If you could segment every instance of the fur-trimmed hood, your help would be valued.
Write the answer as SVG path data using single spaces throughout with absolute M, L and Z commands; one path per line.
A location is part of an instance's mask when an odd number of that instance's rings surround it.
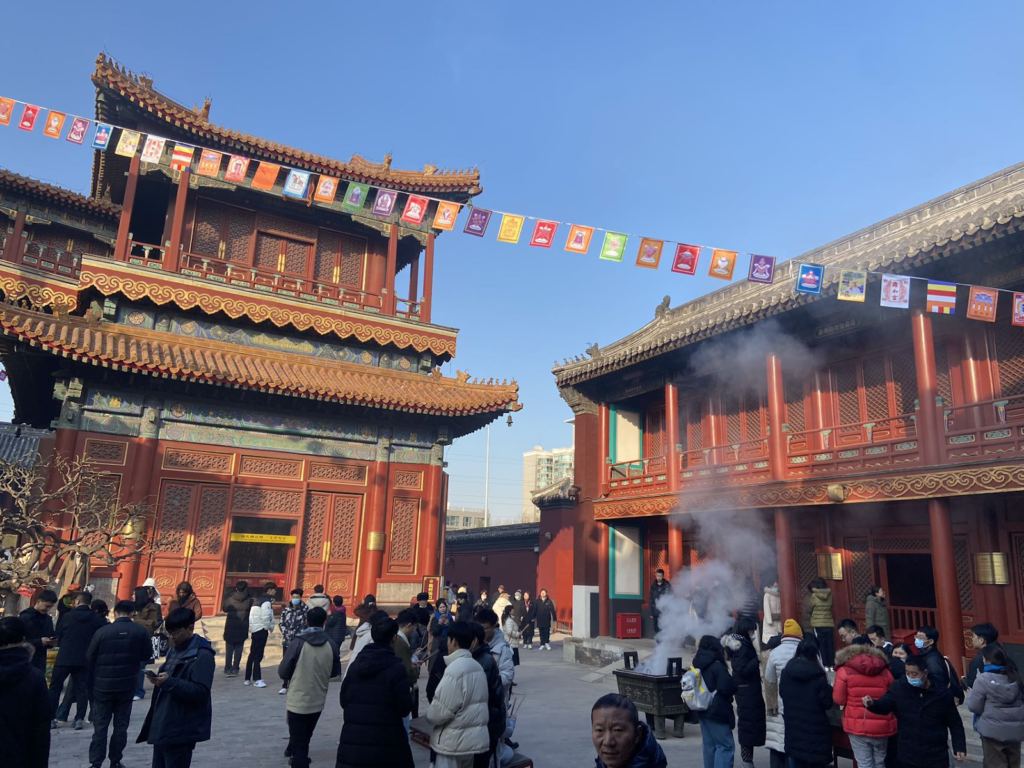
M 854 644 L 838 650 L 835 655 L 835 663 L 837 667 L 848 665 L 856 671 L 866 675 L 876 675 L 888 667 L 888 661 L 884 653 L 879 649 L 869 645 L 859 644 Z

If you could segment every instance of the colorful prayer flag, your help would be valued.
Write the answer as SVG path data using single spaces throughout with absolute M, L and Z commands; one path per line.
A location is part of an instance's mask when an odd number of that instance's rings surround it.
M 171 160 L 170 169 L 180 171 L 189 170 L 195 153 L 195 146 L 180 144 L 175 144 Z
M 93 149 L 104 150 L 108 148 L 112 133 L 112 126 L 102 123 L 96 123 L 92 147 Z
M 606 231 L 603 239 L 599 259 L 621 262 L 623 258 L 626 244 L 628 240 L 628 235 L 621 233 L 610 232 Z
M 310 177 L 310 172 L 296 170 L 290 169 L 281 193 L 287 196 L 299 199 L 307 199 Z
M 373 215 L 380 217 L 388 217 L 391 215 L 397 200 L 397 192 L 392 190 L 382 189 L 378 189 L 372 210 Z
M 276 183 L 280 168 L 279 165 L 267 162 L 260 162 L 258 166 L 251 184 L 252 188 L 265 191 L 271 191 Z
M 928 280 L 927 287 L 926 305 L 929 312 L 951 315 L 955 315 L 956 307 L 956 283 L 942 281 Z
M 141 133 L 125 129 L 122 129 L 117 146 L 115 149 L 115 154 L 126 157 L 133 158 L 138 150 L 139 144 L 141 140 Z
M 67 141 L 80 145 L 84 142 L 91 120 L 76 116 L 73 120 L 67 136 Z
M 58 112 L 50 110 L 44 125 L 44 135 L 59 140 L 66 117 L 66 113 Z
M 400 221 L 420 226 L 423 222 L 429 202 L 427 198 L 421 196 L 409 195 L 401 217 Z
M 452 231 L 456 220 L 460 210 L 460 205 L 454 202 L 442 201 L 438 203 L 433 222 L 433 228 L 445 231 Z
M 774 279 L 774 272 L 776 265 L 777 258 L 767 256 L 751 254 L 748 275 L 748 282 L 763 284 L 772 284 Z
M 536 247 L 550 248 L 559 224 L 552 221 L 540 220 L 536 222 L 529 246 Z
M 15 101 L 12 99 L 0 97 L 0 125 L 9 125 L 15 105 Z
M 250 161 L 248 158 L 238 155 L 230 155 L 224 177 L 224 181 L 238 183 L 243 183 L 246 177 L 248 168 Z
M 573 224 L 570 228 L 569 234 L 565 246 L 566 251 L 584 254 L 589 250 L 589 246 L 593 235 L 594 228 Z
M 713 249 L 708 275 L 720 279 L 728 281 L 732 279 L 738 253 L 736 252 L 719 249 Z
M 639 248 L 636 261 L 635 266 L 652 269 L 657 269 L 660 263 L 664 241 L 642 238 Z
M 354 182 L 350 182 L 346 191 L 343 202 L 343 208 L 353 211 L 358 211 L 362 209 L 365 204 L 368 195 L 369 185 Z
M 1024 293 L 1014 293 L 1013 297 L 1012 312 L 1011 320 L 1013 325 L 1018 326 L 1024 326 Z
M 524 224 L 524 217 L 510 214 L 504 214 L 499 229 L 497 240 L 501 242 L 517 244 Z
M 472 208 L 463 233 L 483 237 L 486 231 L 492 212 L 488 210 L 476 207 Z
M 867 273 L 863 271 L 851 270 L 841 270 L 840 275 L 837 297 L 839 300 L 863 303 L 866 297 L 866 291 Z
M 881 296 L 880 305 L 885 307 L 898 308 L 909 308 L 911 277 L 883 274 L 881 282 Z
M 823 278 L 825 266 L 819 264 L 798 262 L 796 288 L 796 292 L 814 295 L 821 295 Z
M 318 180 L 314 196 L 314 200 L 321 203 L 330 204 L 334 201 L 338 188 L 338 180 L 328 176 L 320 176 Z
M 970 291 L 967 318 L 995 323 L 998 299 L 998 290 L 989 288 L 971 286 Z
M 141 162 L 155 165 L 160 163 L 166 143 L 166 139 L 154 136 L 148 136 L 143 146 L 142 154 L 140 158 Z
M 196 171 L 197 175 L 216 178 L 219 174 L 222 157 L 222 153 L 213 150 L 203 149 L 200 154 L 199 162 Z
M 40 107 L 32 105 L 26 105 L 23 111 L 18 127 L 23 130 L 28 131 L 34 130 L 36 120 L 41 110 Z
M 701 247 L 692 245 L 678 244 L 673 260 L 671 271 L 680 274 L 691 275 L 695 275 L 700 255 Z

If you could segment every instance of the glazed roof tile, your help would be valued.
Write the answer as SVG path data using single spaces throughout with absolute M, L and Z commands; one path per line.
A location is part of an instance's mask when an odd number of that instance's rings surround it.
M 459 193 L 463 196 L 480 194 L 479 170 L 441 170 L 429 165 L 422 171 L 391 170 L 389 155 L 383 164 L 375 164 L 355 154 L 347 163 L 213 124 L 208 120 L 209 104 L 199 110 L 187 108 L 155 90 L 151 78 L 132 72 L 101 52 L 97 59 L 93 82 L 99 88 L 106 88 L 128 98 L 175 127 L 230 146 L 236 152 L 242 143 L 255 154 L 315 171 L 336 174 L 348 179 L 406 190 L 430 193 Z
M 960 242 L 989 232 L 998 226 L 1020 226 L 1024 217 L 1024 162 L 1006 169 L 778 265 L 772 286 L 741 281 L 674 308 L 669 308 L 669 296 L 656 311 L 655 319 L 639 330 L 603 348 L 589 348 L 586 356 L 552 368 L 560 388 L 609 373 L 694 343 L 711 336 L 753 323 L 835 294 L 840 269 L 879 271 L 901 274 L 931 260 L 951 256 Z M 795 293 L 794 286 L 798 262 L 819 263 L 827 266 L 820 296 Z
M 32 194 L 47 199 L 75 207 L 83 208 L 98 212 L 108 217 L 114 217 L 120 213 L 122 207 L 109 201 L 86 196 L 78 193 L 0 168 L 0 184 L 22 193 Z
M 5 307 L 0 313 L 0 331 L 63 356 L 128 371 L 259 390 L 270 393 L 431 415 L 466 416 L 520 410 L 517 383 L 487 384 L 467 381 L 469 377 L 445 378 L 438 372 L 426 375 L 376 369 L 358 365 L 318 360 L 314 363 L 304 356 L 245 348 L 223 342 L 195 341 L 164 332 L 130 329 L 107 323 L 96 324 L 79 317 L 62 318 L 17 307 Z

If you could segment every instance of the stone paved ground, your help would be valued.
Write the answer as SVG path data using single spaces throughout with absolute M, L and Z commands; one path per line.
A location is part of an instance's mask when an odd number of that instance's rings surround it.
M 523 664 L 517 668 L 516 692 L 524 697 L 516 733 L 521 751 L 533 758 L 536 768 L 587 767 L 594 765 L 594 750 L 590 740 L 589 709 L 599 696 L 614 689 L 614 682 L 607 678 L 592 684 L 579 679 L 593 669 L 562 662 L 561 643 L 555 639 L 552 652 L 522 650 Z M 226 679 L 219 672 L 213 688 L 213 739 L 197 747 L 193 764 L 198 768 L 213 766 L 287 766 L 283 753 L 288 738 L 284 717 L 284 697 L 277 694 L 276 667 L 266 667 L 267 689 L 244 687 L 240 678 Z M 339 683 L 331 683 L 326 708 L 316 731 L 311 755 L 315 766 L 333 766 L 343 717 L 338 701 Z M 50 768 L 86 768 L 91 729 L 75 732 L 69 724 L 53 732 Z M 682 740 L 670 738 L 662 743 L 672 767 L 696 768 L 702 764 L 699 732 L 696 726 L 687 726 L 687 736 Z M 135 704 L 124 761 L 127 768 L 142 768 L 151 764 L 151 747 L 134 743 L 149 705 L 148 699 Z M 417 768 L 427 767 L 427 749 L 412 745 Z M 768 762 L 765 750 L 756 750 L 755 761 L 759 768 L 766 768 Z M 425 698 L 420 711 L 425 711 Z

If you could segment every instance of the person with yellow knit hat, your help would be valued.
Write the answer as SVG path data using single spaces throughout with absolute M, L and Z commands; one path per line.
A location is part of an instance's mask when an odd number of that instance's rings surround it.
M 774 701 L 778 703 L 777 707 L 767 710 L 765 747 L 769 750 L 771 768 L 785 768 L 787 761 L 785 755 L 785 731 L 782 701 L 778 694 L 778 688 L 783 669 L 795 655 L 797 647 L 803 638 L 803 633 L 800 623 L 793 619 L 787 619 L 784 623 L 781 643 L 769 653 L 763 677 L 765 701 Z

